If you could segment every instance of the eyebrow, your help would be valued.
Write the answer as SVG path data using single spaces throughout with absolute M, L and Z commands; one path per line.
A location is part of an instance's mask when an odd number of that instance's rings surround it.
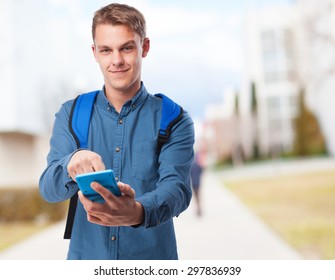
M 122 44 L 119 48 L 122 48 L 128 45 L 132 44 L 136 45 L 136 44 L 135 40 L 130 40 Z M 106 45 L 97 45 L 96 47 L 99 49 L 111 49 L 110 46 Z

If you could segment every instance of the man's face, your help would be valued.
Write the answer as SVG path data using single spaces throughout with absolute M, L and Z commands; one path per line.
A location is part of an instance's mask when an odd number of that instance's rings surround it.
M 107 94 L 119 93 L 132 96 L 139 90 L 141 81 L 141 75 L 142 57 L 146 56 L 149 50 L 150 41 L 147 38 L 142 41 L 139 35 L 126 26 L 120 25 L 100 24 L 96 28 L 94 43 L 92 47 L 95 58 L 100 67 L 104 78 Z

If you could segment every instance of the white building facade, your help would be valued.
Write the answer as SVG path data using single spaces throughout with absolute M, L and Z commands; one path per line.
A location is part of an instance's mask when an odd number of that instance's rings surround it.
M 325 137 L 330 154 L 335 155 L 335 129 L 330 125 L 334 117 L 335 95 L 332 91 L 335 86 L 335 71 L 326 80 L 323 75 L 323 83 L 315 83 L 320 80 L 319 76 L 322 72 L 321 67 L 325 68 L 325 63 L 331 62 L 335 69 L 335 41 L 334 8 L 329 11 L 330 3 L 334 3 L 334 0 L 321 0 L 324 5 L 327 1 L 327 16 L 324 8 L 318 15 L 323 22 L 319 28 L 330 28 L 334 42 L 330 51 L 327 45 L 320 43 L 321 37 L 311 35 L 311 26 L 307 25 L 309 13 L 314 14 L 313 20 L 315 20 L 315 10 L 313 11 L 312 5 L 304 5 L 308 2 L 320 5 L 320 1 L 306 0 L 301 0 L 293 5 L 278 7 L 272 7 L 256 12 L 251 13 L 246 17 L 245 39 L 246 45 L 247 71 L 246 88 L 251 97 L 251 83 L 254 83 L 258 102 L 257 128 L 258 136 L 258 144 L 262 154 L 275 155 L 284 152 L 288 152 L 292 149 L 294 140 L 293 121 L 298 113 L 298 96 L 301 90 L 307 91 L 309 104 L 316 114 L 318 118 Z M 314 21 L 314 28 L 319 24 Z

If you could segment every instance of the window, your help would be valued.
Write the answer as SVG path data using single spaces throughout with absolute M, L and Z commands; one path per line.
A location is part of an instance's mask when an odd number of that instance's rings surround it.
M 262 55 L 264 74 L 264 79 L 266 83 L 272 83 L 282 81 L 291 80 L 294 76 L 294 63 L 293 40 L 293 35 L 291 30 L 287 29 L 281 29 L 279 30 L 264 30 L 261 34 L 261 41 Z

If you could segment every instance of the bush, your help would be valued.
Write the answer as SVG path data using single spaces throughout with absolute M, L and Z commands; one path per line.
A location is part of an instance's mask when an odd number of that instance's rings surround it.
M 301 157 L 311 156 L 318 155 L 327 155 L 325 140 L 320 127 L 317 119 L 315 115 L 306 107 L 305 102 L 305 95 L 304 91 L 301 91 L 299 97 L 299 107 L 300 111 L 298 115 L 295 119 L 293 124 L 294 124 L 295 135 L 293 151 L 294 155 Z
M 65 202 L 52 204 L 45 201 L 40 196 L 38 188 L 34 187 L 29 188 L 20 188 L 0 189 L 0 222 L 32 221 L 37 221 L 41 220 L 47 222 L 54 222 L 65 218 L 66 213 L 68 205 L 69 204 Z

